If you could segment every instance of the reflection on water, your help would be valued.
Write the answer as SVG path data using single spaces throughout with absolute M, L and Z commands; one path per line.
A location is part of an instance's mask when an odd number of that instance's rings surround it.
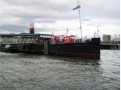
M 102 50 L 101 53 L 101 58 L 100 60 L 90 59 L 85 59 L 74 57 L 68 57 L 50 56 L 38 55 L 20 54 L 0 53 L 0 74 L 1 72 L 0 79 L 1 83 L 0 86 L 0 90 L 119 90 L 120 82 L 119 84 L 120 74 L 120 68 L 119 70 L 120 64 L 120 55 L 118 50 L 109 50 L 111 51 L 106 50 Z

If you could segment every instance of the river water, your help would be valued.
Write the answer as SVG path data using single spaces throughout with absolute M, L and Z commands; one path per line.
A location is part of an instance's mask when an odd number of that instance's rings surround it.
M 18 54 L 6 53 L 0 53 L 0 90 L 119 90 L 120 88 L 120 51 L 118 50 L 101 50 L 101 59 L 99 60 L 87 59 L 67 57 L 52 56 L 36 55 L 24 54 L 20 53 Z

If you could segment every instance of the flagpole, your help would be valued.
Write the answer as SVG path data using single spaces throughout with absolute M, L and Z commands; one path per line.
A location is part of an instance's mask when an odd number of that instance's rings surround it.
M 79 15 L 79 19 L 80 27 L 79 26 L 81 33 L 81 40 L 82 38 L 82 31 L 81 20 L 80 12 L 80 8 L 78 8 Z M 78 6 L 80 6 L 80 4 L 79 0 L 78 1 Z

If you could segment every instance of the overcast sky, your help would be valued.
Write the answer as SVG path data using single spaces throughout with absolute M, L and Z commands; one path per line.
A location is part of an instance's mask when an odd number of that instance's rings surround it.
M 33 22 L 35 23 L 35 32 L 38 33 L 51 33 L 53 32 L 55 34 L 66 34 L 67 27 L 69 30 L 69 34 L 80 35 L 79 24 L 78 14 L 78 10 L 71 10 L 74 8 L 78 5 L 77 0 L 0 0 L 0 33 L 16 33 L 29 32 L 28 28 L 30 23 Z M 118 35 L 119 35 L 120 31 L 120 0 L 80 0 L 81 8 L 81 18 L 83 34 L 83 38 L 85 36 L 93 36 L 95 31 L 97 31 L 97 25 L 99 30 L 99 35 L 105 34 Z

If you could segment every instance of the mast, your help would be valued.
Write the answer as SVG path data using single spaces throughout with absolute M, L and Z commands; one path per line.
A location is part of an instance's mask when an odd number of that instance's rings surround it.
M 67 29 L 66 36 L 68 36 L 68 27 Z
M 79 28 L 81 32 L 81 40 L 82 38 L 82 28 L 81 21 L 80 10 L 80 6 L 81 8 L 79 0 L 76 2 L 78 2 L 78 6 L 79 6 L 78 10 L 79 14 L 79 21 L 80 27 Z

